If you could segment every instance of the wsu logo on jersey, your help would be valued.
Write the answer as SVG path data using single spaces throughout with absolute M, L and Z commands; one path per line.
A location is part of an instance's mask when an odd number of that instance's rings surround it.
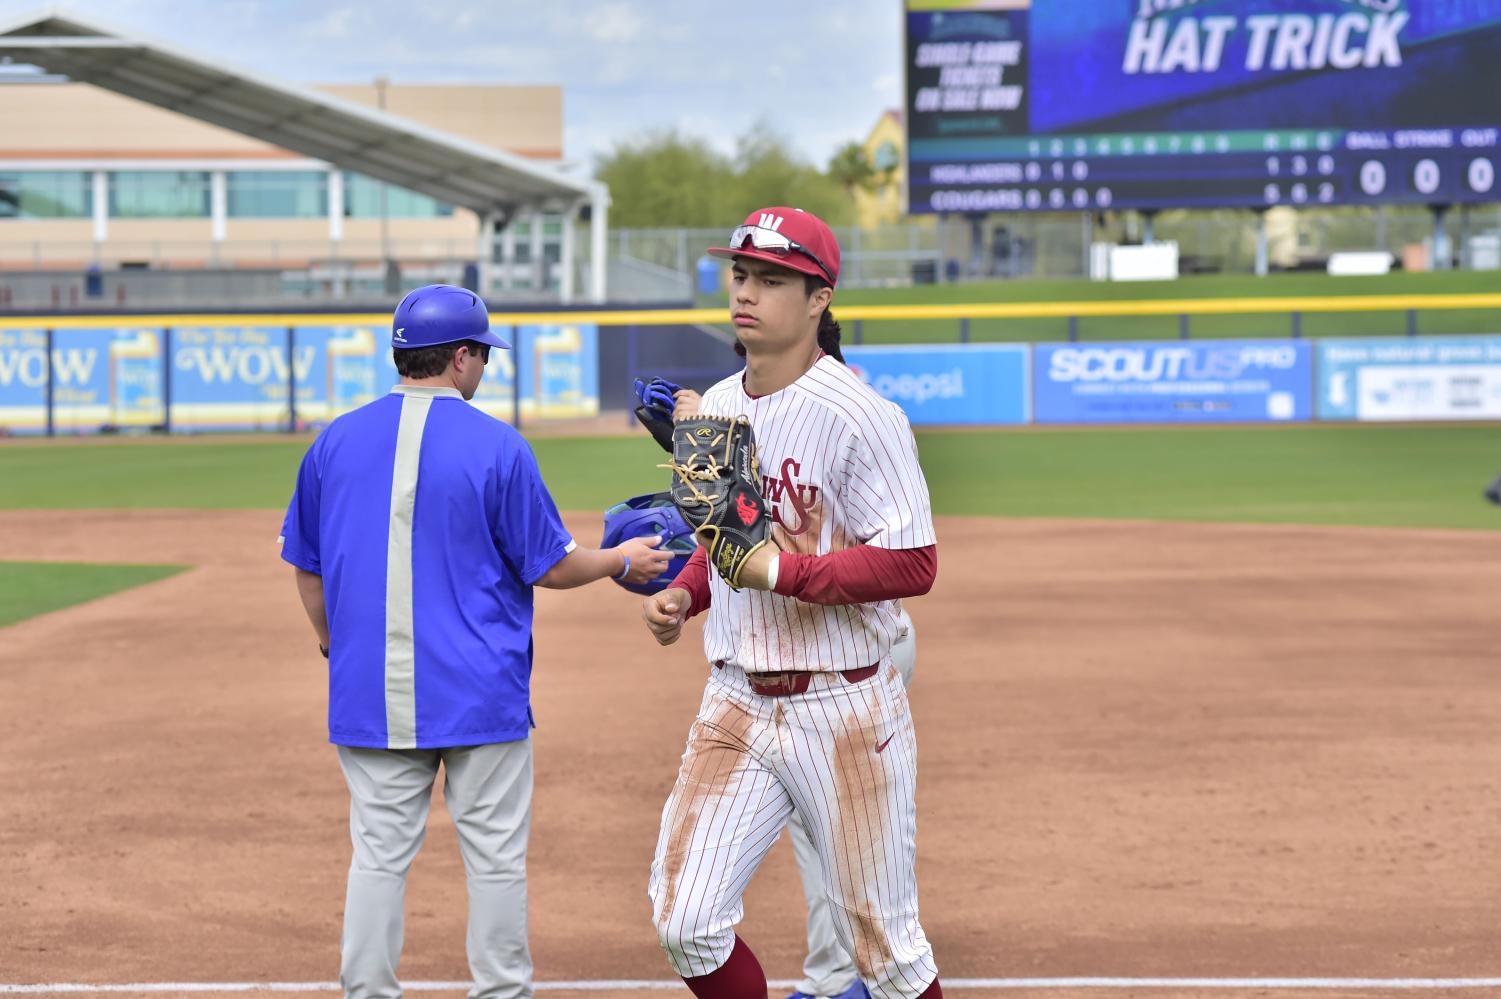
M 801 471 L 801 465 L 795 458 L 787 458 L 782 463 L 778 477 L 762 475 L 762 493 L 770 507 L 773 519 L 788 535 L 797 536 L 805 533 L 815 521 L 813 512 L 819 501 L 819 488 L 813 485 L 798 483 L 795 478 Z

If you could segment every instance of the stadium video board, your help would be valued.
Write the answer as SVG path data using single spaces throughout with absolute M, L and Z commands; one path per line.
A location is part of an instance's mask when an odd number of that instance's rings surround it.
M 1496 174 L 1501 165 L 1501 0 L 905 0 L 909 210 L 914 214 L 1035 210 L 1482 202 L 1500 200 Z

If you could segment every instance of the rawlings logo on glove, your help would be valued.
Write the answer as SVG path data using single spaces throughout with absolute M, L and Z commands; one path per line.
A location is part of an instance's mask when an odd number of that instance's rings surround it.
M 676 508 L 706 548 L 710 563 L 730 587 L 740 589 L 740 575 L 748 559 L 769 540 L 770 519 L 758 486 L 760 478 L 752 428 L 745 418 L 698 417 L 678 421 L 674 427 L 671 463 L 661 466 L 672 470 L 671 497 Z

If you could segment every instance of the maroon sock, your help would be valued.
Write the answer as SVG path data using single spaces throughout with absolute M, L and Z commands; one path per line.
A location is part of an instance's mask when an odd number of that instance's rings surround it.
M 942 999 L 943 993 L 939 980 L 935 978 L 928 988 L 917 998 L 919 999 Z
M 737 935 L 733 950 L 724 965 L 709 974 L 693 977 L 684 977 L 684 981 L 697 999 L 767 999 L 767 981 L 761 965 L 749 947 Z M 932 998 L 941 999 L 941 992 Z

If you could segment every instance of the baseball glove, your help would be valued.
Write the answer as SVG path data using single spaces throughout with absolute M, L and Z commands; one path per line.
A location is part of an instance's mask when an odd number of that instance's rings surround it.
M 697 417 L 678 421 L 674 426 L 672 461 L 662 467 L 672 469 L 671 497 L 675 506 L 706 549 L 709 562 L 730 587 L 739 589 L 741 572 L 752 555 L 769 541 L 770 523 L 766 505 L 758 487 L 760 476 L 752 428 L 745 418 Z
M 672 414 L 675 406 L 674 393 L 681 391 L 681 386 L 661 378 L 653 378 L 647 381 L 635 378 L 633 388 L 639 404 L 633 411 L 636 417 L 665 451 L 673 453 L 673 423 Z

